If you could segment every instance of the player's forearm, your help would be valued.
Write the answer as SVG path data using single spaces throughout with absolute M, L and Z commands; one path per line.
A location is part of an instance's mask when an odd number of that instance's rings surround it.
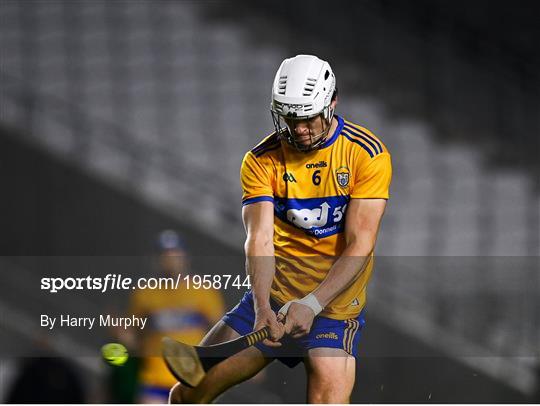
M 364 271 L 371 257 L 370 256 L 374 248 L 374 244 L 364 243 L 366 244 L 352 244 L 347 247 L 342 254 L 329 271 L 326 277 L 313 293 L 323 308 L 327 306 L 332 300 L 352 284 Z
M 255 309 L 270 307 L 270 291 L 275 271 L 275 265 L 274 248 L 272 239 L 266 238 L 260 239 L 248 239 L 245 244 L 246 262 L 246 270 L 250 278 L 251 288 L 253 293 Z

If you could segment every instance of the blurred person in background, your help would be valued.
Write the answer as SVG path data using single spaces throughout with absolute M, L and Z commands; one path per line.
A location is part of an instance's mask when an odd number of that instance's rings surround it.
M 291 367 L 304 362 L 308 379 L 307 401 L 311 403 L 348 403 L 354 386 L 358 342 L 364 319 L 367 285 L 373 269 L 373 254 L 380 222 L 384 213 L 392 174 L 390 154 L 382 142 L 368 130 L 333 114 L 337 103 L 336 80 L 329 63 L 311 55 L 300 55 L 283 61 L 275 76 L 271 108 L 275 131 L 245 155 L 241 169 L 241 180 L 243 191 L 243 220 L 247 235 L 245 246 L 246 268 L 251 280 L 251 288 L 236 307 L 226 314 L 204 339 L 201 345 L 213 345 L 267 327 L 271 333 L 268 339 L 229 358 L 210 369 L 200 384 L 192 389 L 178 383 L 171 391 L 170 402 L 207 403 L 237 383 L 245 381 L 276 359 Z
M 130 300 L 129 313 L 138 317 L 148 317 L 147 325 L 141 333 L 130 331 L 130 337 L 125 337 L 142 357 L 140 361 L 137 393 L 135 400 L 140 403 L 166 403 L 170 388 L 176 381 L 167 368 L 161 356 L 161 339 L 165 335 L 189 344 L 198 344 L 211 326 L 219 320 L 224 311 L 224 302 L 220 293 L 212 289 L 189 289 L 182 282 L 177 289 L 140 289 L 135 291 Z M 191 273 L 189 260 L 185 245 L 179 234 L 172 230 L 164 230 L 158 235 L 159 264 L 160 274 L 156 277 L 169 277 L 176 280 L 178 274 L 184 275 Z

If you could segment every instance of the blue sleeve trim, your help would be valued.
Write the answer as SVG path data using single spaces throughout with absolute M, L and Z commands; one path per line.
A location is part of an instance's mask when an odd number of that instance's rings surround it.
M 242 206 L 244 206 L 258 202 L 263 201 L 269 201 L 273 203 L 274 201 L 273 197 L 269 196 L 260 196 L 258 197 L 257 197 L 246 199 L 242 202 Z

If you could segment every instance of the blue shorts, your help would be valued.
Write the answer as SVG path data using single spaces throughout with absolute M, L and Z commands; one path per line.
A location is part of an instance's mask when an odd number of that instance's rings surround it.
M 357 317 L 352 319 L 338 320 L 320 316 L 315 317 L 310 331 L 307 335 L 297 339 L 285 335 L 281 341 L 282 347 L 270 347 L 260 343 L 254 344 L 266 357 L 275 358 L 292 368 L 301 362 L 309 349 L 322 347 L 342 349 L 354 357 L 358 357 L 358 345 L 362 328 L 365 324 L 364 311 Z M 253 331 L 255 316 L 252 292 L 248 291 L 244 295 L 239 304 L 230 311 L 223 317 L 223 321 L 241 335 L 247 334 Z M 276 313 L 281 306 L 272 301 L 271 306 Z
M 142 384 L 139 389 L 139 396 L 142 397 L 146 396 L 154 399 L 157 401 L 161 400 L 161 403 L 168 403 L 169 393 L 171 388 L 167 388 L 158 386 L 146 385 Z

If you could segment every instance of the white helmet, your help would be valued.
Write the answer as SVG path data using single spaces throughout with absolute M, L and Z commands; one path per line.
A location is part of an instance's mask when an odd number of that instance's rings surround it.
M 285 137 L 286 141 L 301 151 L 310 151 L 319 147 L 325 140 L 333 118 L 334 110 L 331 105 L 336 92 L 336 80 L 329 63 L 311 55 L 299 55 L 293 58 L 285 59 L 277 71 L 273 84 L 271 110 L 272 116 L 276 130 L 279 134 Z M 305 120 L 320 115 L 326 122 L 321 133 L 314 135 L 310 134 L 311 142 L 308 146 L 295 140 L 293 128 L 286 128 L 281 125 L 281 119 L 294 120 Z

